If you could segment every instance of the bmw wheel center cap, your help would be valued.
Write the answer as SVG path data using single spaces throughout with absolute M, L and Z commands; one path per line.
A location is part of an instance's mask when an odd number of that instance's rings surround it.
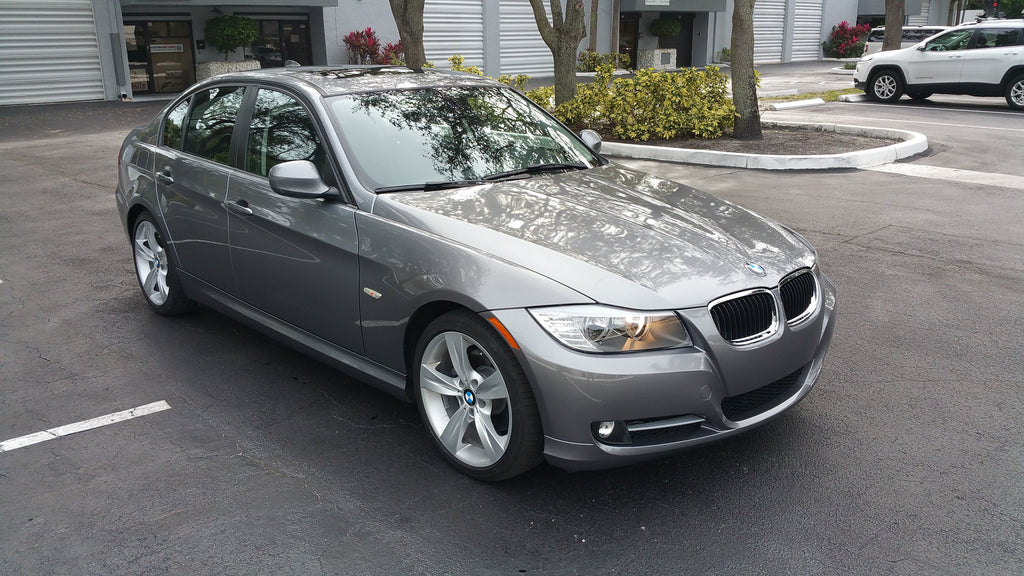
M 466 402 L 469 406 L 473 406 L 475 403 L 475 395 L 473 391 L 466 389 L 463 394 Z

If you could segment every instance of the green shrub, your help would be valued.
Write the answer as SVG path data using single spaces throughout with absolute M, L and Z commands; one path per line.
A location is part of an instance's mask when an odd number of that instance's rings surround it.
M 498 76 L 497 81 L 509 86 L 521 92 L 524 91 L 530 77 L 524 74 L 519 74 L 514 76 L 506 74 Z M 484 76 L 483 72 L 478 66 L 464 66 L 464 58 L 462 55 L 451 55 L 448 59 L 452 71 L 471 73 L 480 76 Z M 430 67 L 434 67 L 431 63 Z
M 204 30 L 205 41 L 214 47 L 228 59 L 228 55 L 238 48 L 251 45 L 258 37 L 257 23 L 252 19 L 240 16 L 224 14 L 216 8 L 213 12 L 214 16 L 207 20 Z
M 657 72 L 651 69 L 639 70 L 633 78 L 612 79 L 612 66 L 600 66 L 593 83 L 578 86 L 576 96 L 572 100 L 557 107 L 553 112 L 561 121 L 575 130 L 590 128 L 619 139 L 640 141 L 686 137 L 715 138 L 732 128 L 737 112 L 728 93 L 728 77 L 716 67 L 708 67 L 703 70 L 689 68 L 677 73 Z M 527 96 L 550 109 L 550 100 L 546 98 L 547 94 L 534 90 Z
M 663 16 L 651 22 L 650 29 L 651 34 L 657 37 L 674 37 L 679 35 L 682 29 L 682 24 L 678 18 Z
M 549 110 L 553 109 L 554 105 L 554 86 L 543 86 L 529 91 L 525 93 L 525 96 L 537 104 Z
M 587 49 L 579 53 L 578 58 L 577 71 L 584 72 L 596 72 L 598 67 L 603 64 L 611 65 L 616 68 L 623 69 L 627 68 L 631 65 L 630 55 L 622 53 L 615 53 L 601 54 L 593 50 Z
M 731 49 L 728 47 L 722 47 L 717 53 L 716 58 L 718 62 L 725 63 L 730 63 L 731 59 Z

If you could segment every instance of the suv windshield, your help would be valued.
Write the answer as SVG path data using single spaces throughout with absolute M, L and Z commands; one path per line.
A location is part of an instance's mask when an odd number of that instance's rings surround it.
M 363 184 L 372 189 L 440 182 L 477 181 L 496 174 L 549 164 L 570 165 L 586 168 L 600 164 L 600 159 L 570 133 L 531 103 L 510 89 L 491 87 L 439 87 L 427 89 L 399 90 L 352 94 L 331 98 L 328 102 L 349 159 Z

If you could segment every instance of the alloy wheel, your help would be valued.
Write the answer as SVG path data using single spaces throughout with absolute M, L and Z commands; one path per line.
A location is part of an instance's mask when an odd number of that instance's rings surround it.
M 134 240 L 134 248 L 135 266 L 140 285 L 147 299 L 156 306 L 162 306 L 167 300 L 169 292 L 167 279 L 168 269 L 167 254 L 159 239 L 159 233 L 154 224 L 146 220 L 141 220 L 135 229 Z
M 512 429 L 512 418 L 509 392 L 502 374 L 494 360 L 481 344 L 466 334 L 458 331 L 445 331 L 434 336 L 426 346 L 422 356 L 419 385 L 423 409 L 430 427 L 445 450 L 460 462 L 473 468 L 484 468 L 494 465 L 501 459 L 509 445 Z

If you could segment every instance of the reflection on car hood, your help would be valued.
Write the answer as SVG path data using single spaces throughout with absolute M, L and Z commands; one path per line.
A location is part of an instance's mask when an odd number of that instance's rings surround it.
M 813 251 L 797 237 L 778 225 L 733 204 L 679 184 L 613 164 L 588 170 L 453 190 L 391 194 L 380 196 L 373 211 L 538 272 L 602 303 L 638 309 L 697 307 L 728 293 L 759 286 L 772 287 L 788 272 L 813 264 Z M 748 262 L 765 268 L 765 277 L 751 271 Z

